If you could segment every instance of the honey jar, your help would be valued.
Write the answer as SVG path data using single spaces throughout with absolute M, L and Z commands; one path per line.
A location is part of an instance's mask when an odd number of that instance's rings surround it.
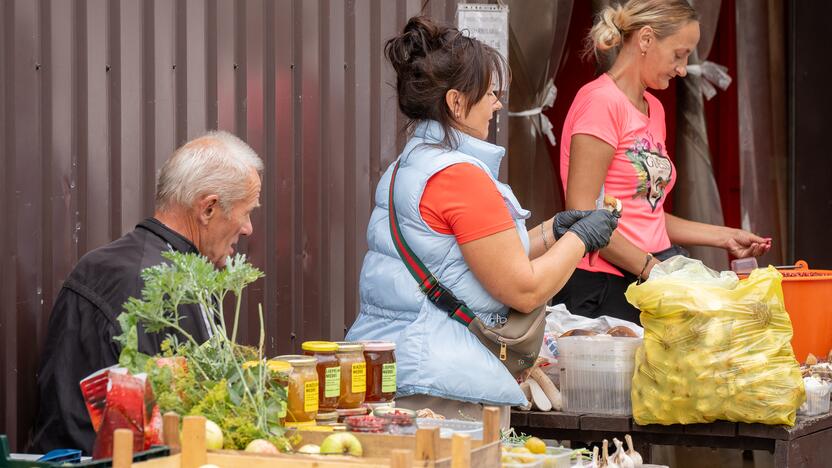
M 300 423 L 314 421 L 318 411 L 318 397 L 319 393 L 318 374 L 316 368 L 317 361 L 313 357 L 301 355 L 280 355 L 275 360 L 288 362 L 292 366 L 292 370 L 288 377 L 288 404 L 286 421 L 292 423 Z
M 337 355 L 341 370 L 340 394 L 338 402 L 338 408 L 343 409 L 350 409 L 360 407 L 364 401 L 366 390 L 366 364 L 363 353 L 364 345 L 356 342 L 337 342 L 338 348 Z
M 336 353 L 338 349 L 338 345 L 333 342 L 321 341 L 308 341 L 301 344 L 304 354 L 315 358 L 317 362 L 316 368 L 319 382 L 319 410 L 322 412 L 333 412 L 337 407 L 340 395 L 341 369 Z

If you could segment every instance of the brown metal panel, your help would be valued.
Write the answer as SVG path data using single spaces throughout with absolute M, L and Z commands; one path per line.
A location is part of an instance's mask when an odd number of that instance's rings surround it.
M 299 150 L 301 192 L 299 200 L 300 221 L 298 225 L 300 241 L 299 261 L 301 280 L 299 291 L 301 295 L 303 320 L 296 343 L 322 336 L 321 318 L 321 294 L 323 293 L 321 281 L 322 233 L 326 228 L 322 224 L 320 208 L 320 180 L 321 172 L 320 149 L 321 132 L 320 119 L 320 41 L 319 2 L 302 1 L 299 5 L 297 22 L 302 26 L 295 32 L 303 37 L 296 42 L 300 73 L 296 78 L 301 82 L 298 95 L 299 115 L 295 128 L 301 145 Z
M 122 135 L 121 106 L 121 68 L 112 66 L 118 62 L 121 53 L 121 42 L 120 3 L 116 1 L 107 1 L 105 8 L 106 53 L 104 68 L 97 73 L 103 73 L 106 81 L 107 142 L 107 148 L 109 159 L 109 190 L 110 208 L 109 238 L 117 238 L 123 234 L 122 225 L 122 199 L 121 195 L 122 177 L 121 167 L 122 163 L 121 144 Z
M 9 98 L 13 100 L 14 132 L 12 151 L 8 155 L 16 161 L 6 169 L 12 173 L 14 193 L 6 205 L 7 213 L 11 219 L 14 233 L 9 241 L 13 249 L 12 264 L 16 271 L 15 304 L 17 308 L 16 317 L 8 320 L 7 327 L 15 332 L 13 338 L 16 348 L 7 350 L 16 363 L 12 369 L 35 369 L 37 356 L 30 347 L 37 347 L 37 328 L 38 316 L 42 314 L 41 294 L 42 288 L 42 252 L 43 232 L 41 222 L 42 191 L 41 168 L 43 164 L 40 121 L 41 85 L 40 71 L 42 59 L 40 52 L 41 29 L 39 9 L 40 4 L 27 1 L 16 1 L 14 7 L 14 22 L 13 49 L 15 64 L 10 71 L 13 81 L 13 91 Z M 6 384 L 19 397 L 33 394 L 35 385 L 34 372 L 8 373 Z M 33 405 L 25 405 L 17 410 L 16 439 L 11 443 L 20 444 L 25 442 L 30 420 L 34 418 Z
M 206 91 L 207 75 L 213 71 L 209 72 L 206 65 L 206 55 L 209 50 L 206 46 L 206 42 L 208 30 L 207 18 L 208 6 L 204 0 L 187 0 L 184 22 L 186 27 L 186 35 L 185 42 L 182 47 L 187 57 L 177 59 L 180 65 L 184 65 L 187 72 L 187 85 L 182 93 L 186 98 L 186 141 L 206 132 L 206 114 L 207 106 Z
M 235 128 L 234 112 L 235 106 L 234 83 L 237 65 L 234 57 L 235 43 L 234 27 L 235 17 L 235 2 L 229 1 L 218 1 L 216 5 L 216 51 L 210 53 L 216 53 L 217 113 L 218 128 L 229 131 L 234 132 Z
M 346 189 L 344 148 L 345 144 L 345 109 L 344 105 L 345 77 L 345 6 L 343 1 L 330 1 L 325 2 L 326 10 L 321 12 L 322 50 L 326 64 L 323 68 L 321 92 L 323 137 L 322 160 L 325 169 L 322 175 L 323 217 L 326 225 L 323 264 L 324 299 L 322 312 L 325 336 L 336 341 L 343 338 L 345 307 L 345 289 L 349 288 L 345 281 L 345 252 L 352 247 L 345 244 L 345 193 Z
M 120 86 L 118 100 L 120 115 L 120 139 L 111 145 L 112 149 L 118 145 L 120 152 L 120 202 L 121 215 L 120 228 L 121 233 L 129 232 L 139 220 L 150 214 L 143 203 L 148 187 L 147 181 L 143 178 L 142 126 L 145 108 L 142 103 L 143 68 L 142 55 L 142 4 L 133 0 L 120 0 L 119 11 L 119 37 L 112 40 L 118 40 L 120 44 L 119 52 L 110 63 L 111 70 L 118 70 Z
M 176 34 L 175 30 L 176 2 L 172 0 L 156 0 L 154 6 L 154 20 L 152 42 L 145 44 L 154 48 L 154 112 L 155 140 L 151 146 L 153 152 L 154 174 L 164 163 L 176 148 L 176 99 L 175 89 L 176 83 L 175 62 Z
M 275 228 L 269 231 L 271 244 L 270 255 L 271 266 L 267 272 L 267 281 L 273 289 L 275 302 L 273 308 L 277 321 L 269 320 L 269 326 L 276 328 L 276 333 L 269 335 L 276 337 L 276 349 L 278 353 L 293 352 L 292 342 L 300 319 L 298 312 L 300 304 L 294 293 L 296 281 L 295 268 L 296 263 L 295 248 L 296 244 L 295 225 L 297 220 L 295 187 L 297 186 L 295 174 L 298 163 L 295 153 L 294 117 L 296 104 L 295 55 L 295 28 L 294 15 L 296 3 L 292 0 L 281 0 L 275 3 L 274 21 L 275 67 L 275 153 L 268 155 L 266 162 L 268 181 L 270 210 L 274 217 Z
M 156 105 L 156 85 L 155 81 L 156 67 L 156 49 L 154 44 L 156 31 L 155 22 L 155 0 L 143 0 L 141 10 L 141 115 L 142 123 L 141 127 L 142 193 L 143 213 L 153 213 L 155 203 L 153 190 L 147 190 L 147 186 L 152 186 L 155 180 L 156 168 Z
M 112 209 L 109 180 L 111 176 L 108 141 L 109 119 L 107 105 L 107 84 L 105 73 L 107 39 L 106 34 L 106 0 L 87 0 L 86 11 L 86 79 L 83 85 L 87 90 L 87 117 L 81 123 L 84 127 L 88 144 L 87 151 L 87 164 L 82 170 L 86 170 L 86 184 L 82 186 L 87 202 L 87 232 L 88 248 L 92 249 L 105 244 L 111 240 L 110 215 Z
M 264 147 L 264 82 L 265 4 L 264 0 L 251 0 L 245 2 L 245 11 L 241 13 L 245 27 L 242 32 L 245 36 L 245 89 L 243 110 L 245 122 L 245 133 L 239 133 L 258 154 L 262 155 Z M 264 280 L 260 280 L 247 289 L 245 299 L 243 303 L 249 313 L 241 315 L 241 326 L 248 343 L 257 344 L 259 339 L 260 325 L 258 313 L 258 305 L 267 306 L 264 302 Z M 264 211 L 270 209 L 270 203 L 263 203 L 263 207 L 253 212 L 251 216 L 254 230 L 253 235 L 245 241 L 245 251 L 253 264 L 262 270 L 265 263 L 268 233 L 264 231 Z

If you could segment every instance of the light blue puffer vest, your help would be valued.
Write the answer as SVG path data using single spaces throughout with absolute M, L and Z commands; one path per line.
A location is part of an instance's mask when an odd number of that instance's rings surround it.
M 393 163 L 382 176 L 375 193 L 375 205 L 368 227 L 368 252 L 365 257 L 360 278 L 360 313 L 347 335 L 346 340 L 388 340 L 396 343 L 398 397 L 421 394 L 471 402 L 501 405 L 524 405 L 526 400 L 517 383 L 501 363 L 463 326 L 427 300 L 399 257 L 390 235 L 388 213 L 388 193 Z M 454 236 L 437 233 L 424 222 L 419 212 L 419 204 L 427 182 L 433 174 L 453 164 L 468 163 L 481 168 L 491 177 L 506 202 L 524 246 L 528 253 L 528 237 L 524 221 L 531 215 L 520 206 L 508 185 L 497 181 L 500 162 L 505 152 L 503 148 L 458 132 L 460 145 L 455 152 L 426 145 L 441 142 L 444 132 L 438 123 L 430 121 L 420 124 L 400 155 L 401 163 L 397 176 L 394 198 L 403 236 L 416 254 L 435 276 L 487 324 L 492 324 L 509 309 L 489 295 L 467 267 Z

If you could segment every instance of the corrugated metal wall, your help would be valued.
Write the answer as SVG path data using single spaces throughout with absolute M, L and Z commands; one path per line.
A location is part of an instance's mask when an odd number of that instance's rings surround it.
M 269 354 L 292 351 L 305 339 L 341 337 L 357 311 L 357 277 L 366 247 L 365 232 L 373 191 L 381 171 L 395 156 L 403 138 L 394 95 L 392 71 L 382 58 L 383 41 L 401 28 L 408 17 L 423 8 L 418 0 L 1 0 L 0 5 L 0 200 L 4 225 L 0 231 L 0 433 L 9 433 L 13 448 L 23 449 L 35 411 L 35 372 L 51 306 L 64 278 L 82 254 L 124 234 L 152 210 L 155 171 L 179 144 L 211 128 L 227 129 L 244 138 L 266 161 L 261 209 L 254 216 L 255 233 L 243 247 L 267 278 L 250 289 L 243 337 L 251 342 L 257 335 L 256 306 L 264 304 Z M 435 17 L 453 21 L 457 1 L 431 0 L 424 10 Z

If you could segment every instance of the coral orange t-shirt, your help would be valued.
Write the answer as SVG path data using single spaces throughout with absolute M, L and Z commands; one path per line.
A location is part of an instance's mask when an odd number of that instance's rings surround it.
M 560 153 L 560 175 L 565 191 L 567 186 L 570 156 L 571 136 L 578 134 L 591 135 L 611 145 L 615 150 L 613 159 L 608 169 L 604 182 L 605 193 L 621 200 L 623 209 L 617 231 L 636 246 L 648 252 L 656 252 L 666 249 L 671 245 L 666 229 L 663 202 L 675 183 L 676 176 L 675 167 L 667 154 L 665 143 L 666 130 L 664 109 L 659 100 L 645 91 L 644 97 L 648 104 L 649 115 L 645 115 L 636 108 L 608 75 L 604 74 L 580 89 L 571 106 L 564 123 Z M 584 270 L 622 275 L 615 266 L 600 258 L 590 267 L 586 256 L 577 267 Z
M 460 245 L 469 242 L 516 227 L 503 198 L 491 178 L 480 168 L 472 164 L 458 163 L 439 171 L 430 178 L 424 190 L 419 207 L 421 216 L 432 229 L 443 234 L 454 235 Z

